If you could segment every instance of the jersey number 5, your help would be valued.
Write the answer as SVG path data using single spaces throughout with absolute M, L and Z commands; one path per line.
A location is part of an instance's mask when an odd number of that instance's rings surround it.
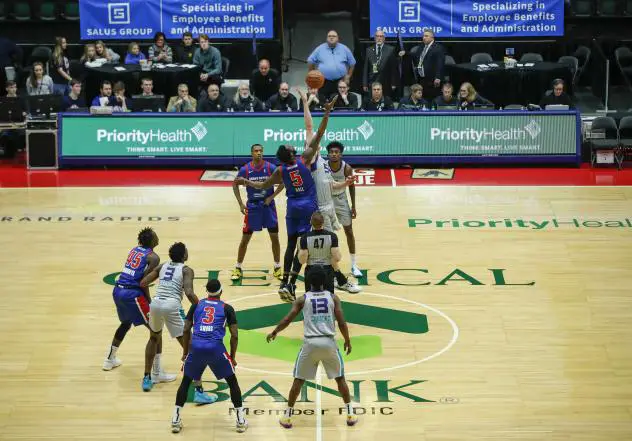
M 214 321 L 215 308 L 211 306 L 206 306 L 204 309 L 204 314 L 200 322 L 206 325 L 212 324 Z
M 292 184 L 295 187 L 299 187 L 303 186 L 303 180 L 300 174 L 300 170 L 294 170 L 289 173 L 289 174 Z

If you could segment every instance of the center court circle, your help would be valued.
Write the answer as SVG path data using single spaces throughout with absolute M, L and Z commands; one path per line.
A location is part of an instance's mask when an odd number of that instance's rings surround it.
M 453 332 L 452 336 L 447 345 L 438 351 L 419 360 L 394 366 L 384 368 L 360 371 L 353 371 L 345 372 L 345 376 L 359 375 L 363 375 L 396 370 L 413 366 L 426 362 L 439 356 L 451 349 L 458 339 L 459 335 L 459 329 L 455 322 L 451 318 L 441 311 L 428 305 L 418 302 L 389 295 L 363 292 L 357 296 L 369 296 L 395 300 L 411 304 L 430 311 L 438 315 L 447 321 L 452 328 Z M 291 372 L 279 372 L 247 367 L 239 363 L 238 368 L 246 371 L 266 374 L 288 376 L 292 376 Z M 278 294 L 274 292 L 272 293 L 266 293 L 243 297 L 231 300 L 230 304 L 252 299 Z

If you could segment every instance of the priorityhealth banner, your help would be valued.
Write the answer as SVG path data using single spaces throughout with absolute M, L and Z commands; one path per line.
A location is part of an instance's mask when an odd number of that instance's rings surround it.
M 577 112 L 533 112 L 457 112 L 446 114 L 426 111 L 422 114 L 356 114 L 332 115 L 321 143 L 323 147 L 333 140 L 342 142 L 345 147 L 345 155 L 357 157 L 473 157 L 477 156 L 538 157 L 557 155 L 573 157 L 577 154 Z M 205 114 L 125 114 L 109 116 L 96 116 L 73 114 L 63 115 L 60 126 L 62 163 L 64 158 L 174 158 L 229 158 L 250 156 L 250 146 L 260 142 L 271 156 L 280 144 L 291 144 L 302 152 L 306 138 L 302 114 L 227 114 L 220 116 Z M 315 117 L 315 127 L 320 123 L 320 117 Z
M 425 29 L 432 29 L 438 38 L 525 37 L 560 36 L 564 35 L 564 0 L 390 0 L 370 0 L 370 24 L 371 34 L 380 29 L 388 36 L 419 37 Z
M 81 38 L 89 40 L 102 39 L 133 40 L 152 38 L 156 32 L 161 31 L 165 33 L 168 39 L 180 39 L 184 32 L 192 32 L 196 38 L 201 34 L 207 34 L 212 39 L 231 39 L 250 38 L 254 35 L 258 38 L 273 38 L 274 17 L 273 12 L 273 0 L 80 0 L 80 18 Z

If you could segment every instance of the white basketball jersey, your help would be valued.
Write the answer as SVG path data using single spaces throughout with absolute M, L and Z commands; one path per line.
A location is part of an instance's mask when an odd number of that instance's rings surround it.
M 327 163 L 330 173 L 330 175 L 335 182 L 344 182 L 346 178 L 344 173 L 346 165 L 345 161 L 341 161 L 341 166 L 339 170 L 334 172 L 330 167 L 328 161 Z M 332 195 L 338 195 L 342 194 L 346 192 L 346 188 L 342 188 L 337 190 L 332 190 Z
M 159 283 L 155 293 L 155 298 L 168 299 L 174 299 L 180 301 L 183 299 L 183 273 L 184 263 L 179 263 L 170 262 L 163 264 L 159 274 Z
M 332 295 L 328 291 L 318 292 L 312 292 L 310 291 L 305 294 L 305 301 L 303 309 L 304 336 L 308 337 L 335 336 L 335 324 L 334 303 Z
M 317 198 L 319 206 L 326 206 L 333 202 L 332 193 L 332 185 L 333 181 L 328 162 L 323 159 L 319 154 L 315 163 L 315 170 L 311 172 L 316 186 Z

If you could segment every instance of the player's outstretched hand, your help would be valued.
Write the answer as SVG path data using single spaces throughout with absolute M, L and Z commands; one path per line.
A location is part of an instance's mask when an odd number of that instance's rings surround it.
M 231 358 L 231 362 L 233 366 L 233 367 L 237 367 L 237 363 L 235 359 L 233 358 Z
M 269 343 L 274 340 L 275 340 L 276 336 L 276 333 L 272 332 L 273 333 L 268 334 L 266 338 L 266 341 Z
M 303 102 L 307 102 L 307 96 L 304 91 L 300 88 L 296 88 L 295 90 L 296 90 L 300 97 Z
M 352 218 L 352 219 L 356 219 L 357 217 L 357 212 L 355 206 L 351 208 Z
M 348 186 L 346 187 L 353 185 L 355 182 L 355 178 L 352 176 L 347 176 L 345 179 L 345 186 Z
M 344 342 L 344 348 L 346 355 L 349 355 L 351 353 L 352 349 L 351 343 L 350 340 Z
M 247 213 L 247 209 L 245 205 L 241 204 L 240 207 L 240 212 L 244 215 L 248 214 Z
M 333 109 L 338 98 L 338 95 L 337 95 L 329 102 L 325 103 L 324 108 L 325 112 L 329 112 Z

